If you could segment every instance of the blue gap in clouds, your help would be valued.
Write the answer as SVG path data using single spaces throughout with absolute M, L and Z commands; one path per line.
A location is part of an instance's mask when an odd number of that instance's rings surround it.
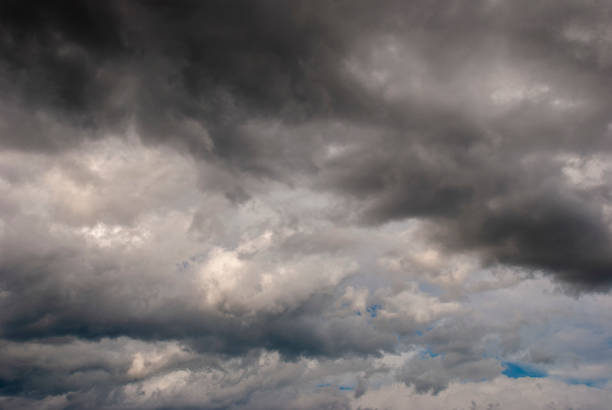
M 421 359 L 426 358 L 433 358 L 441 355 L 438 353 L 433 352 L 429 346 L 426 346 L 420 354 Z
M 354 390 L 354 387 L 350 386 L 340 385 L 336 387 L 338 387 L 338 390 L 343 391 L 350 391 Z M 332 385 L 332 383 L 322 383 L 316 385 L 316 388 L 322 388 L 331 387 Z
M 366 310 L 370 315 L 370 317 L 375 318 L 377 315 L 378 310 L 382 307 L 380 304 L 374 304 L 367 307 Z
M 366 308 L 366 312 L 368 313 L 371 318 L 376 318 L 377 316 L 378 311 L 382 308 L 382 305 L 378 304 L 375 304 L 371 305 Z M 358 317 L 362 315 L 361 311 L 357 311 L 355 313 Z
M 525 377 L 540 378 L 545 377 L 548 375 L 546 371 L 540 370 L 528 365 L 512 362 L 503 361 L 502 364 L 505 368 L 501 373 L 505 375 L 510 378 L 520 378 Z
M 584 385 L 588 387 L 602 387 L 606 384 L 606 380 L 600 380 L 584 379 L 570 378 L 568 379 L 563 379 L 564 382 L 571 385 Z

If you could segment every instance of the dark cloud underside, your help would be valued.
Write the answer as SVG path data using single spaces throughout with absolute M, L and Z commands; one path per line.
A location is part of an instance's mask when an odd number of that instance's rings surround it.
M 612 4 L 608 1 L 449 0 L 413 1 L 8 1 L 0 2 L 0 408 L 6 395 L 13 409 L 51 399 L 60 408 L 85 408 L 88 402 L 118 408 L 270 408 L 278 391 L 293 408 L 350 408 L 347 391 L 355 401 L 368 396 L 368 379 L 398 380 L 420 392 L 440 393 L 458 380 L 473 383 L 499 375 L 501 355 L 539 355 L 523 349 L 517 333 L 532 320 L 527 313 L 501 324 L 487 322 L 487 311 L 469 308 L 471 289 L 499 286 L 495 281 L 476 283 L 480 275 L 490 274 L 513 286 L 534 272 L 584 297 L 604 297 L 612 285 Z M 168 381 L 191 392 L 157 403 L 154 392 Z M 196 385 L 217 387 L 201 407 Z M 383 361 L 416 348 L 400 365 Z M 312 393 L 288 387 L 293 383 L 318 387 Z M 353 384 L 341 384 L 345 374 L 357 374 Z M 574 334 L 558 336 L 565 341 L 581 339 Z M 259 370 L 268 376 L 253 382 Z
M 599 202 L 592 202 L 590 192 L 574 195 L 562 180 L 559 165 L 524 164 L 528 156 L 571 152 L 580 155 L 609 152 L 609 41 L 598 37 L 597 27 L 605 27 L 610 11 L 607 3 L 563 1 L 551 7 L 459 1 L 445 4 L 389 2 L 382 8 L 359 2 L 205 2 L 148 2 L 112 3 L 80 2 L 2 3 L 4 112 L 15 112 L 3 122 L 3 146 L 34 150 L 63 150 L 85 137 L 120 131 L 135 125 L 145 140 L 186 148 L 199 157 L 214 159 L 245 172 L 286 179 L 295 161 L 284 162 L 287 155 L 302 159 L 301 166 L 330 189 L 365 201 L 364 220 L 377 223 L 416 216 L 448 217 L 459 246 L 483 248 L 495 260 L 547 270 L 561 278 L 590 287 L 607 286 L 611 279 L 610 240 Z M 420 92 L 409 91 L 391 100 L 351 75 L 346 62 L 386 36 L 413 49 L 426 74 L 405 73 L 398 81 L 419 81 Z M 343 141 L 356 148 L 330 163 L 315 162 L 321 140 L 305 135 L 258 139 L 243 125 L 255 120 L 279 121 L 289 127 L 329 119 L 377 129 L 374 136 L 344 135 Z M 566 114 L 551 107 L 547 96 L 524 98 L 503 111 L 484 103 L 483 75 L 501 65 L 543 83 L 562 98 L 586 99 L 586 103 Z M 492 211 L 483 205 L 494 199 L 503 209 Z M 570 35 L 594 27 L 595 34 Z M 323 143 L 340 137 L 329 134 Z M 580 210 L 588 201 L 590 212 Z

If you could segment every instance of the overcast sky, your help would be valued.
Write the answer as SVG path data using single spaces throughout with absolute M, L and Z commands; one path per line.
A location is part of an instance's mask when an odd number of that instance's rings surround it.
M 472 409 L 608 409 L 612 400 L 612 4 L 607 0 L 251 1 L 0 1 L 0 409 Z

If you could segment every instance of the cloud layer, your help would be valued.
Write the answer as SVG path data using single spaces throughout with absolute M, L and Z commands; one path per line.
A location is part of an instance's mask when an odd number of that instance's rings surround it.
M 408 399 L 422 408 L 603 408 L 610 401 L 612 248 L 611 213 L 612 98 L 609 93 L 612 64 L 611 6 L 604 1 L 482 1 L 441 2 L 216 2 L 4 2 L 0 7 L 0 379 L 0 406 L 8 408 L 402 408 Z M 513 379 L 511 368 L 545 377 Z

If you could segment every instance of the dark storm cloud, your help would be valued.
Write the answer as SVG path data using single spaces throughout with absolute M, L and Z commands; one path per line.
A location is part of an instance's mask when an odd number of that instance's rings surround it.
M 7 1 L 2 7 L 4 89 L 15 110 L 40 110 L 61 122 L 77 127 L 71 134 L 95 134 L 101 131 L 121 131 L 129 122 L 136 125 L 144 138 L 182 145 L 196 153 L 204 154 L 207 150 L 202 131 L 210 133 L 217 154 L 248 168 L 250 155 L 259 151 L 238 128 L 249 118 L 263 116 L 294 120 L 308 120 L 314 115 L 334 115 L 352 112 L 369 103 L 355 82 L 344 76 L 338 66 L 359 21 L 351 21 L 346 31 L 339 15 L 352 9 L 346 5 L 272 2 L 183 2 L 178 6 L 168 2 L 112 2 L 101 5 L 95 2 L 71 2 L 28 4 Z M 58 137 L 36 128 L 7 124 L 5 145 L 34 149 L 63 148 L 70 143 L 70 136 Z
M 291 167 L 316 175 L 315 182 L 358 199 L 366 221 L 377 223 L 414 216 L 447 218 L 459 245 L 467 249 L 486 249 L 490 259 L 549 271 L 563 279 L 592 289 L 610 284 L 612 264 L 605 255 L 612 245 L 599 202 L 585 206 L 586 197 L 568 202 L 562 199 L 573 194 L 562 180 L 559 165 L 552 164 L 545 174 L 523 161 L 537 152 L 585 155 L 610 151 L 609 114 L 610 41 L 605 31 L 611 8 L 604 2 L 565 1 L 551 6 L 487 1 L 431 4 L 392 2 L 376 9 L 369 3 L 286 2 L 142 2 L 118 3 L 72 2 L 29 4 L 6 2 L 2 4 L 3 104 L 10 116 L 3 121 L 3 146 L 39 150 L 68 148 L 84 136 L 99 136 L 106 132 L 122 132 L 134 125 L 144 140 L 176 146 L 240 171 L 291 180 Z M 375 41 L 386 36 L 414 51 L 404 62 L 417 61 L 427 70 L 418 76 L 400 65 L 386 87 L 401 89 L 408 81 L 417 80 L 420 88 L 390 99 L 352 74 L 346 63 L 382 46 Z M 340 140 L 356 148 L 329 162 L 319 161 L 322 146 L 340 137 L 312 127 L 304 133 L 279 133 L 264 125 L 268 120 L 290 127 L 331 120 L 378 130 L 370 136 L 346 134 Z M 511 108 L 498 108 L 482 86 L 488 74 L 500 66 L 520 73 L 531 86 L 514 85 Z M 528 199 L 515 200 L 522 190 L 537 191 L 544 178 L 556 178 L 552 196 L 531 194 Z M 239 203 L 250 196 L 240 185 L 227 194 Z M 573 99 L 585 102 L 580 107 L 562 113 L 552 105 L 572 104 Z M 492 211 L 483 204 L 495 199 L 504 211 Z M 546 83 L 540 94 L 527 88 Z M 513 242 L 512 252 L 498 244 Z M 530 208 L 542 217 L 530 216 Z M 564 246 L 554 251 L 557 241 Z
M 9 400 L 8 407 L 37 406 L 35 399 L 56 400 L 58 409 L 103 403 L 123 409 L 121 389 L 141 376 L 135 354 L 162 343 L 176 343 L 208 365 L 208 354 L 230 361 L 245 358 L 232 372 L 240 373 L 268 352 L 279 352 L 282 367 L 306 358 L 363 360 L 426 344 L 434 355 L 407 360 L 395 376 L 420 392 L 438 392 L 455 381 L 494 378 L 501 368 L 475 340 L 498 336 L 514 353 L 517 331 L 433 323 L 441 315 L 452 316 L 460 306 L 393 279 L 395 288 L 379 292 L 356 285 L 361 280 L 374 288 L 385 281 L 377 258 L 387 245 L 368 242 L 357 234 L 393 221 L 415 219 L 429 222 L 423 230 L 445 251 L 474 253 L 489 266 L 498 264 L 540 271 L 578 291 L 608 291 L 612 283 L 611 182 L 612 132 L 612 62 L 611 5 L 605 1 L 552 1 L 367 1 L 133 1 L 6 1 L 0 4 L 0 113 L 0 190 L 12 193 L 0 199 L 0 346 L 14 349 L 0 358 L 0 395 L 24 397 Z M 248 383 L 242 390 L 206 400 L 210 408 L 271 407 L 274 400 Z M 347 408 L 347 399 L 336 390 L 292 397 L 297 408 Z M 368 376 L 380 370 L 367 369 L 356 382 L 355 398 L 367 396 Z M 147 402 L 140 407 L 203 406 L 169 397 L 166 404 Z M 302 378 L 290 372 L 270 385 L 281 390 Z M 155 378 L 189 367 L 179 360 L 165 366 Z M 110 153 L 128 148 L 145 153 L 117 160 Z M 309 194 L 289 203 L 280 196 L 301 190 Z M 310 203 L 327 202 L 325 212 L 314 215 Z M 188 368 L 189 389 L 202 383 Z M 120 359 L 107 352 L 91 354 L 99 348 L 122 351 Z M 62 345 L 58 352 L 28 345 L 35 342 L 45 346 Z M 356 273 L 346 267 L 369 257 Z M 437 253 L 423 271 L 436 270 Z M 20 342 L 33 350 L 25 354 L 14 346 Z M 258 194 L 271 208 L 257 208 Z M 154 239 L 137 238 L 139 227 Z M 95 142 L 111 143 L 105 152 Z M 70 343 L 90 343 L 81 350 Z M 135 133 L 140 143 L 128 145 Z

